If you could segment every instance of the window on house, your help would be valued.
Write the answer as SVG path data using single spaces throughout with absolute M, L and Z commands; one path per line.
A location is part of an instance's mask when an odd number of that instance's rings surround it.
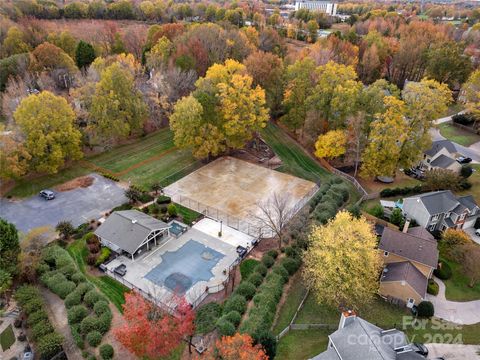
M 430 231 L 434 231 L 435 227 L 435 225 L 431 225 L 429 228 Z

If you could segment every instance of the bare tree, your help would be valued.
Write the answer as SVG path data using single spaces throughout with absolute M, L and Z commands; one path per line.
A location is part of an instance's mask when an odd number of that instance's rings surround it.
M 257 207 L 259 211 L 255 214 L 253 216 L 256 220 L 261 228 L 266 228 L 276 235 L 278 241 L 279 249 L 281 249 L 285 229 L 289 221 L 294 214 L 291 198 L 288 193 L 283 193 L 281 194 L 274 192 L 271 198 L 265 201 L 257 203 Z

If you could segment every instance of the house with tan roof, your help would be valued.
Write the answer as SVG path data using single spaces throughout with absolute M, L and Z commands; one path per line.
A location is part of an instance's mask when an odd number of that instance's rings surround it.
M 421 302 L 426 296 L 428 281 L 432 276 L 438 264 L 438 255 L 437 242 L 429 232 L 420 227 L 414 228 L 406 230 L 408 227 L 402 232 L 388 228 L 385 228 L 381 237 L 378 248 L 384 264 L 384 268 L 380 280 L 380 294 L 397 302 L 406 304 L 410 307 Z

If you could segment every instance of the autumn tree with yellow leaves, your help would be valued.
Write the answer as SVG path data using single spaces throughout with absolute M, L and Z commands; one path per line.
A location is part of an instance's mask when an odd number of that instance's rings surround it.
M 215 64 L 208 69 L 206 76 L 196 81 L 196 89 L 192 95 L 183 98 L 177 102 L 170 120 L 170 126 L 174 134 L 174 141 L 177 147 L 191 149 L 195 158 L 205 158 L 211 155 L 215 156 L 230 148 L 242 148 L 245 143 L 253 138 L 254 133 L 265 127 L 268 119 L 268 111 L 265 105 L 265 92 L 260 86 L 252 87 L 253 79 L 247 72 L 244 65 L 234 60 L 226 60 L 225 64 Z
M 367 222 L 365 218 L 361 217 L 357 219 L 347 211 L 340 211 L 330 222 L 323 226 L 314 226 L 309 236 L 309 246 L 304 255 L 304 265 L 303 277 L 305 282 L 314 295 L 318 302 L 337 307 L 346 307 L 356 309 L 372 300 L 377 292 L 378 288 L 378 279 L 381 269 L 381 260 L 376 249 L 377 240 L 371 224 Z
M 331 159 L 345 154 L 346 150 L 347 140 L 345 132 L 341 130 L 331 130 L 324 134 L 319 136 L 315 144 L 315 155 L 319 158 L 324 158 Z

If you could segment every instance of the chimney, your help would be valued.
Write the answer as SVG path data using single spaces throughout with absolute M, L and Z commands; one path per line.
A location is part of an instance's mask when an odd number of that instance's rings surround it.
M 355 321 L 356 317 L 356 313 L 352 310 L 347 310 L 349 311 L 343 311 L 341 317 L 338 329 L 342 329 Z
M 407 218 L 404 225 L 402 232 L 405 233 L 409 232 L 408 231 L 411 220 L 410 218 Z

